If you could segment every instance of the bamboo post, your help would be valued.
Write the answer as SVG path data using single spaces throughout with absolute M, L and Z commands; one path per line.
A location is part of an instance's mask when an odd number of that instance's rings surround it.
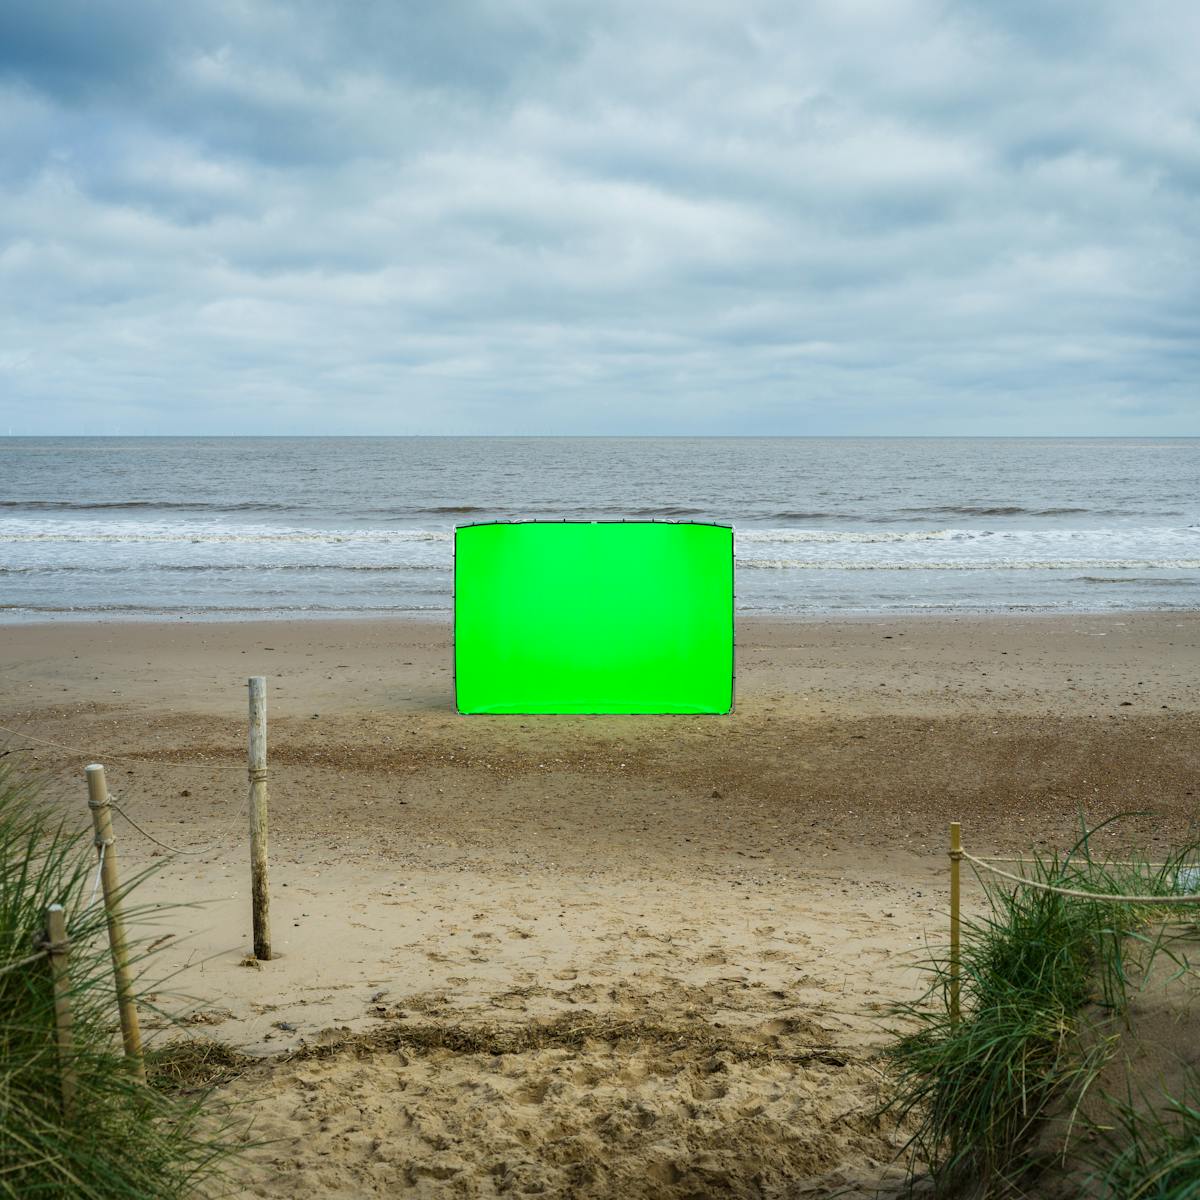
M 250 839 L 251 843 L 251 887 L 254 958 L 265 962 L 272 958 L 269 915 L 268 848 L 268 810 L 265 677 L 253 677 L 248 680 L 249 694 L 249 758 L 248 762 Z
M 73 1051 L 73 1031 L 70 1001 L 69 941 L 67 936 L 64 907 L 55 903 L 46 910 L 46 949 L 50 960 L 53 984 L 55 1024 L 64 1120 L 70 1122 L 75 1116 L 77 1082 Z
M 962 858 L 961 827 L 960 822 L 952 822 L 949 827 L 950 833 L 950 950 L 949 973 L 949 999 L 950 1017 L 952 1024 L 957 1024 L 960 1018 L 960 866 Z
M 130 976 L 127 945 L 120 905 L 120 891 L 115 844 L 112 830 L 111 807 L 107 790 L 104 766 L 92 763 L 85 770 L 89 793 L 89 802 L 95 833 L 95 843 L 101 854 L 101 879 L 125 1053 L 139 1079 L 145 1082 L 145 1070 L 138 1018 Z

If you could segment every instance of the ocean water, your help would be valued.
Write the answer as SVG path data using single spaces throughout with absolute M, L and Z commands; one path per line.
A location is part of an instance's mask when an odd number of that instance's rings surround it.
M 735 525 L 737 608 L 742 612 L 793 614 L 1180 609 L 1200 607 L 1200 439 L 415 438 L 120 438 L 0 439 L 0 621 L 103 617 L 223 618 L 396 613 L 446 616 L 452 605 L 452 540 L 455 523 L 497 519 L 717 519 Z

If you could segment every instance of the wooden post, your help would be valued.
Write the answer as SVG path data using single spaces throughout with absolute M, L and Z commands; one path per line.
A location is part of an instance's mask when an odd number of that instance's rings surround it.
M 949 1005 L 951 1022 L 956 1025 L 960 1018 L 960 865 L 962 857 L 961 824 L 953 821 L 950 825 L 950 950 L 949 973 Z
M 112 830 L 111 809 L 107 791 L 104 766 L 92 763 L 85 768 L 97 848 L 101 851 L 101 879 L 125 1053 L 138 1077 L 145 1082 L 145 1070 L 137 1011 L 133 996 L 124 926 L 120 906 L 120 891 L 115 844 Z
M 265 677 L 253 677 L 248 680 L 249 692 L 249 809 L 251 852 L 251 889 L 254 957 L 262 962 L 272 958 L 269 913 L 268 847 L 268 810 Z
M 50 960 L 53 983 L 54 1007 L 63 1115 L 65 1121 L 70 1122 L 75 1117 L 77 1081 L 74 1058 L 72 1017 L 70 1003 L 69 947 L 63 906 L 55 903 L 46 910 L 46 949 Z

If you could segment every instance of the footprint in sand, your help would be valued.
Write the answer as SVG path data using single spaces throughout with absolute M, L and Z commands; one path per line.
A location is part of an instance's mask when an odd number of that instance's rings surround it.
M 491 1004 L 495 1007 L 516 1011 L 526 1011 L 527 1005 L 524 997 L 513 992 L 491 998 Z
M 709 1101 L 722 1099 L 728 1094 L 729 1086 L 725 1081 L 710 1076 L 706 1078 L 694 1081 L 691 1086 L 692 1097 L 698 1101 Z
M 551 1087 L 551 1081 L 543 1079 L 533 1079 L 524 1083 L 513 1091 L 512 1098 L 518 1103 L 530 1105 L 539 1105 L 544 1102 Z

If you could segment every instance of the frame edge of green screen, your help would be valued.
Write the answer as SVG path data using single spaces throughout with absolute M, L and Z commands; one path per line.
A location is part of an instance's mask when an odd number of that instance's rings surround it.
M 453 593 L 451 663 L 453 706 L 456 714 L 464 717 L 483 716 L 521 716 L 526 717 L 555 716 L 674 716 L 686 717 L 728 716 L 735 710 L 737 673 L 736 602 L 736 567 L 735 530 L 732 523 L 715 520 L 693 521 L 654 519 L 641 520 L 576 518 L 556 520 L 489 520 L 456 524 L 453 531 L 452 546 L 452 585 Z M 540 712 L 491 712 L 461 709 L 459 701 L 457 648 L 458 640 L 458 536 L 463 531 L 493 526 L 528 526 L 532 525 L 617 525 L 694 526 L 728 530 L 730 534 L 730 698 L 728 708 L 721 710 L 704 710 L 691 713 L 676 711 L 636 712 L 610 710 L 564 713 Z

